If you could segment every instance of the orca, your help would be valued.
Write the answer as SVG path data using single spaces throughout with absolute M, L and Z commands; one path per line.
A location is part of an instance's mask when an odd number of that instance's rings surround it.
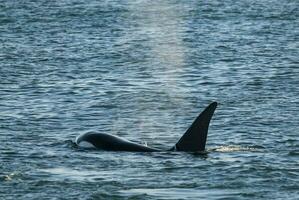
M 166 151 L 174 151 L 197 152 L 204 152 L 206 143 L 209 125 L 211 119 L 217 106 L 217 102 L 213 102 L 202 112 L 199 115 L 179 140 L 172 148 Z M 84 142 L 89 144 L 98 149 L 109 151 L 118 151 L 141 152 L 152 152 L 165 151 L 165 150 L 149 147 L 145 145 L 138 144 L 128 140 L 112 135 L 104 133 L 88 132 L 78 136 L 75 140 L 76 145 L 80 146 Z

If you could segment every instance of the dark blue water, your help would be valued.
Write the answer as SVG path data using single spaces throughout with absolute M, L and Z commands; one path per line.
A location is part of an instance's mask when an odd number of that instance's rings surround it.
M 299 191 L 299 2 L 295 0 L 280 1 L 276 0 L 206 1 L 116 1 L 73 0 L 53 1 L 0 1 L 0 199 L 226 199 L 298 199 Z M 97 131 L 112 134 L 160 148 L 169 148 L 178 140 L 199 113 L 212 101 L 220 102 L 211 124 L 207 144 L 208 156 L 203 156 L 186 153 L 140 153 L 93 151 L 75 148 L 72 143 L 77 135 L 90 131 Z

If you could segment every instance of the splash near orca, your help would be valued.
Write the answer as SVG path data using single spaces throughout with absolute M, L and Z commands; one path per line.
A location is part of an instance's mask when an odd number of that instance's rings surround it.
M 211 119 L 217 106 L 217 102 L 213 102 L 201 113 L 199 115 L 176 144 L 168 151 L 177 151 L 196 152 L 200 152 L 205 151 L 205 148 L 207 137 L 209 125 Z M 164 150 L 149 147 L 129 141 L 125 139 L 115 136 L 107 134 L 101 133 L 92 132 L 88 132 L 78 136 L 75 141 L 75 142 L 79 147 L 81 143 L 86 142 L 90 144 L 98 149 L 110 151 L 120 151 L 143 152 L 151 152 L 162 151 Z

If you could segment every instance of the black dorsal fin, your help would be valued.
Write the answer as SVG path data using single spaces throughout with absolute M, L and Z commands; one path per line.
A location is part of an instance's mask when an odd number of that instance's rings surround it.
M 217 102 L 213 102 L 198 116 L 189 128 L 176 144 L 174 148 L 171 148 L 180 151 L 190 151 L 195 152 L 200 151 L 204 151 L 208 132 L 209 124 L 215 110 L 217 106 Z

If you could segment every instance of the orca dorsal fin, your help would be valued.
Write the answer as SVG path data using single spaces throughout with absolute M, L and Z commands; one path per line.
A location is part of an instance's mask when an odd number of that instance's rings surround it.
M 172 149 L 172 150 L 183 151 L 191 151 L 193 152 L 204 151 L 205 149 L 206 142 L 208 131 L 210 121 L 217 106 L 217 102 L 213 102 L 201 113 L 200 114 L 195 120 L 185 133 L 176 144 Z

